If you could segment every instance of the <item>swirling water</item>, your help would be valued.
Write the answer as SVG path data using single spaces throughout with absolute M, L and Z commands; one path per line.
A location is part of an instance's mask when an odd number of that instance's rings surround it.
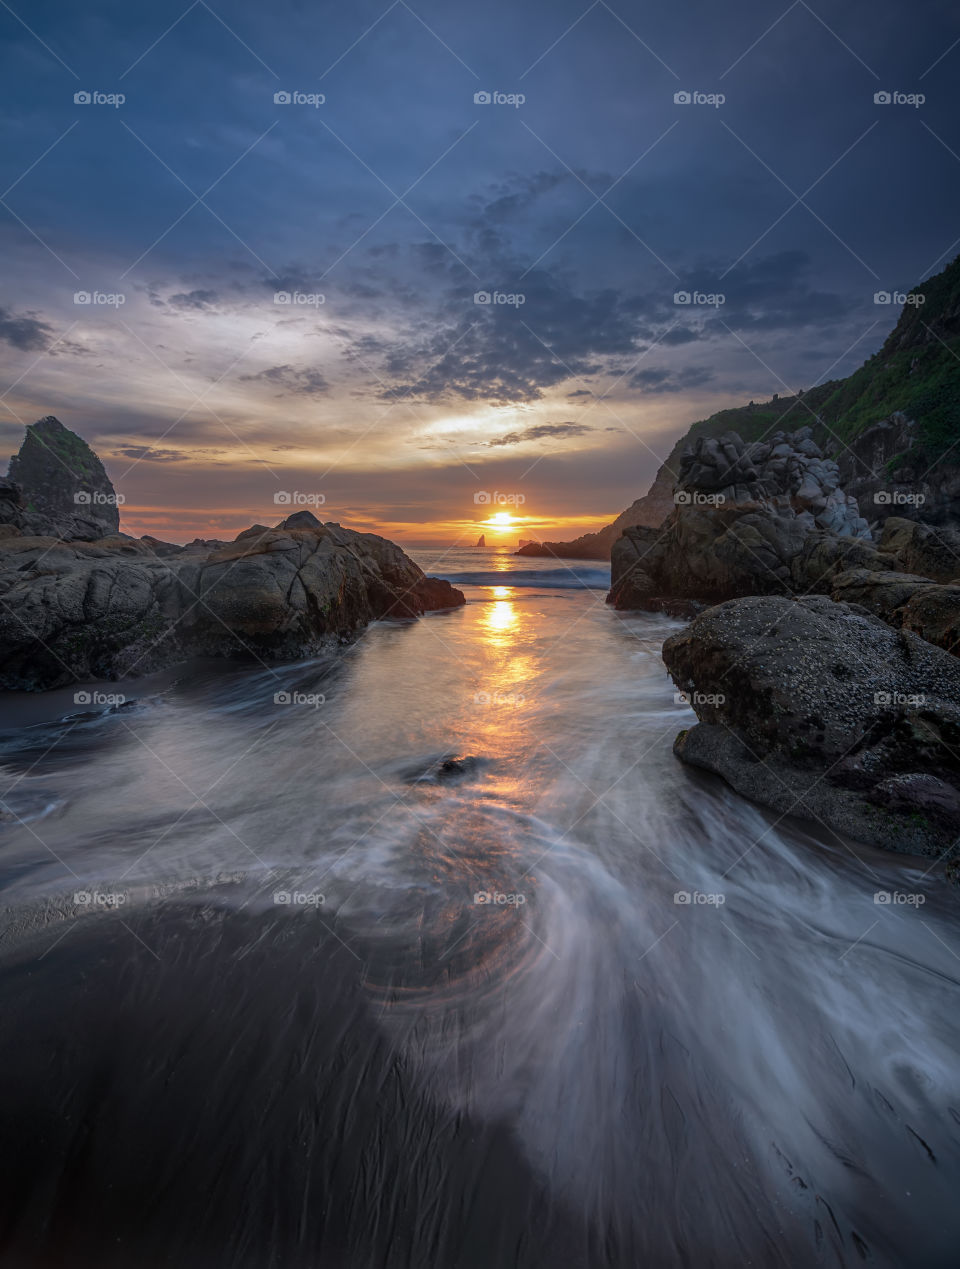
M 829 830 L 769 815 L 672 757 L 671 740 L 694 716 L 676 699 L 658 652 L 677 621 L 649 614 L 615 614 L 603 603 L 607 577 L 599 566 L 519 559 L 490 550 L 422 555 L 424 566 L 466 588 L 468 607 L 409 623 L 378 623 L 339 656 L 290 666 L 193 666 L 137 684 L 91 686 L 89 706 L 58 696 L 11 703 L 0 743 L 0 863 L 7 928 L 0 985 L 0 1104 L 8 1138 L 0 1162 L 0 1263 L 21 1266 L 432 1267 L 878 1265 L 956 1265 L 960 1163 L 960 956 L 955 895 L 929 863 L 851 846 Z M 96 692 L 129 695 L 111 707 Z

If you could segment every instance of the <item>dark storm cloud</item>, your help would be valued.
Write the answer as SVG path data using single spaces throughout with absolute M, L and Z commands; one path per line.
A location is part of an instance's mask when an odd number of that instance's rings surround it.
M 329 385 L 320 370 L 309 368 L 296 368 L 288 364 L 271 367 L 254 374 L 239 376 L 242 382 L 263 382 L 280 389 L 276 396 L 294 395 L 305 396 L 321 395 L 329 391 Z
M 50 325 L 31 314 L 15 314 L 4 308 L 0 308 L 0 340 L 21 351 L 34 351 L 46 349 L 54 333 Z
M 533 425 L 522 430 L 509 433 L 488 442 L 488 446 L 497 447 L 513 445 L 528 441 L 546 438 L 568 438 L 582 436 L 594 430 L 591 426 L 570 422 Z

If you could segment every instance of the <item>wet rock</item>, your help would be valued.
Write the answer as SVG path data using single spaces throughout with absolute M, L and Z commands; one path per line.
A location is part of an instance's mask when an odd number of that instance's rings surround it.
M 664 661 L 678 687 L 688 694 L 700 722 L 676 739 L 675 752 L 685 761 L 717 773 L 743 795 L 778 812 L 812 819 L 822 829 L 897 851 L 938 857 L 951 849 L 960 831 L 960 661 L 907 630 L 896 630 L 860 608 L 818 595 L 796 600 L 769 596 L 732 600 L 706 610 L 663 646 Z
M 397 546 L 377 536 L 321 525 L 240 536 L 236 542 L 160 558 L 138 539 L 66 543 L 53 538 L 21 537 L 0 541 L 0 687 L 36 689 L 57 686 L 79 678 L 113 678 L 149 672 L 191 655 L 256 657 L 265 660 L 304 657 L 354 636 L 372 620 L 385 617 L 415 617 L 429 610 L 463 604 L 463 594 L 441 580 L 429 578 Z

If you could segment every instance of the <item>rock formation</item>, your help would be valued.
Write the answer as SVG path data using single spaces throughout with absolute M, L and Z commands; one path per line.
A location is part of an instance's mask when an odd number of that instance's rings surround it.
M 0 541 L 0 687 L 43 689 L 90 677 L 114 678 L 152 670 L 192 655 L 256 657 L 265 660 L 305 657 L 355 634 L 377 618 L 411 617 L 464 603 L 463 595 L 447 582 L 427 577 L 397 546 L 377 536 L 322 524 L 309 513 L 299 513 L 275 528 L 246 530 L 232 543 L 210 553 L 184 551 L 175 556 L 157 556 L 139 539 L 63 543 L 51 537 L 17 537 Z
M 700 437 L 681 457 L 674 509 L 660 529 L 628 528 L 615 545 L 611 559 L 611 600 L 618 608 L 663 607 L 663 597 L 708 602 L 752 594 L 783 594 L 817 589 L 828 591 L 833 575 L 853 567 L 893 568 L 894 560 L 878 555 L 855 500 L 840 490 L 837 464 L 825 458 L 808 427 L 792 433 L 777 432 L 766 442 L 746 443 L 732 431 L 719 438 Z
M 231 542 L 197 540 L 182 547 L 150 537 L 138 539 L 119 533 L 118 500 L 97 456 L 54 418 L 33 425 L 11 467 L 11 477 L 0 481 L 0 688 L 43 689 L 90 677 L 113 678 L 150 671 L 192 655 L 256 657 L 265 660 L 308 656 L 354 635 L 377 618 L 406 618 L 464 603 L 464 596 L 447 582 L 427 576 L 400 548 L 380 537 L 321 523 L 309 512 L 299 512 L 273 528 L 256 524 Z
M 688 695 L 700 723 L 678 736 L 674 751 L 685 761 L 719 774 L 741 794 L 775 811 L 815 820 L 820 827 L 893 850 L 940 857 L 960 835 L 960 662 L 911 632 L 894 630 L 856 606 L 816 596 L 795 600 L 765 595 L 729 601 L 701 613 L 688 628 L 666 640 L 662 656 L 676 684 Z
M 7 480 L 0 483 L 0 522 L 27 534 L 48 534 L 67 540 L 95 540 L 117 533 L 119 528 L 118 498 L 99 458 L 81 437 L 70 431 L 53 416 L 47 416 L 27 428 L 23 445 L 11 461 Z

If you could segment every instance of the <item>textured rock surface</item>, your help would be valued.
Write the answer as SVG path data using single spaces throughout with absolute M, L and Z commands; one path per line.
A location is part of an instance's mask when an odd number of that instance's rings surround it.
M 818 596 L 796 600 L 767 596 L 732 600 L 706 610 L 663 646 L 664 661 L 678 687 L 689 694 L 700 723 L 678 737 L 674 749 L 683 760 L 717 773 L 743 795 L 778 812 L 817 820 L 820 826 L 891 850 L 939 856 L 950 848 L 960 832 L 960 662 L 909 631 L 897 631 L 856 607 Z
M 12 523 L 24 533 L 55 536 L 67 540 L 96 540 L 119 531 L 119 516 L 117 496 L 100 460 L 83 439 L 67 429 L 54 416 L 47 416 L 27 428 L 21 448 L 11 461 L 5 489 L 0 487 L 0 522 Z M 16 486 L 18 493 L 16 514 L 9 514 L 12 502 L 10 481 Z
M 947 525 L 933 526 L 900 517 L 892 517 L 885 520 L 879 542 L 880 549 L 894 555 L 903 571 L 948 584 L 960 578 L 960 530 Z
M 675 509 L 661 529 L 629 528 L 615 545 L 611 557 L 611 601 L 619 608 L 646 607 L 661 596 L 707 601 L 747 595 L 829 590 L 831 577 L 852 567 L 893 568 L 894 560 L 878 553 L 855 501 L 839 489 L 837 464 L 825 459 L 806 427 L 791 434 L 778 433 L 765 443 L 745 444 L 736 433 L 699 439 L 682 457 Z
M 189 655 L 255 656 L 265 660 L 306 656 L 358 632 L 374 618 L 411 616 L 464 603 L 463 595 L 446 582 L 427 577 L 397 546 L 379 537 L 322 524 L 301 514 L 272 529 L 257 526 L 212 553 L 186 549 L 172 555 L 156 556 L 144 541 L 116 538 L 87 543 L 23 536 L 0 540 L 0 687 L 42 689 L 89 677 L 113 678 L 156 669 Z

